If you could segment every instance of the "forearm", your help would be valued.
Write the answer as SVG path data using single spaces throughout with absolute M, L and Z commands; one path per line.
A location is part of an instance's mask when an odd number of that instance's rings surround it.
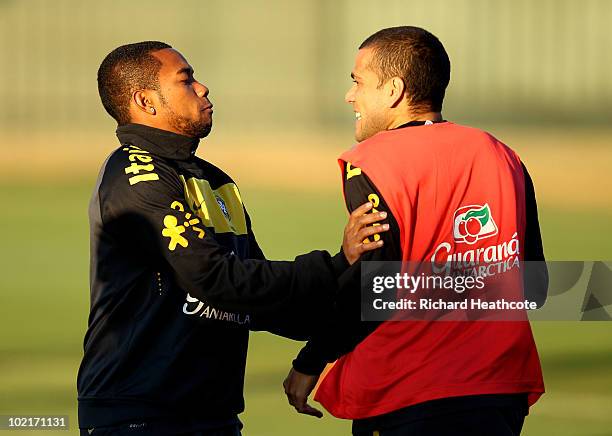
M 279 336 L 294 340 L 306 341 L 314 337 L 320 327 L 319 323 L 324 319 L 330 319 L 334 306 L 334 301 L 327 299 L 308 298 L 304 303 L 287 306 L 283 311 L 274 311 L 267 314 L 263 314 L 253 317 L 250 328 L 255 331 L 260 331 L 264 330 Z M 341 251 L 331 259 L 334 274 L 339 278 L 349 266 L 348 262 Z

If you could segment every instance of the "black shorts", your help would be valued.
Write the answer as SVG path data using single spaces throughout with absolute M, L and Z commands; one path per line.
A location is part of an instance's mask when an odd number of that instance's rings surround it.
M 469 436 L 516 436 L 520 434 L 525 417 L 529 411 L 527 394 L 500 394 L 453 397 L 434 400 L 414 405 L 385 414 L 360 420 L 353 421 L 353 435 L 358 436 L 408 436 L 412 435 L 427 436 Z
M 487 408 L 467 410 L 408 422 L 390 427 L 372 431 L 353 431 L 353 436 L 477 436 L 518 436 L 521 432 L 525 417 L 524 409 L 515 407 L 487 407 Z

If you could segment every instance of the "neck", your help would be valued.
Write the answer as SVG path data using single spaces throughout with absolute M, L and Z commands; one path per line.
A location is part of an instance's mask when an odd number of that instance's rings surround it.
M 132 117 L 130 123 L 135 124 L 139 124 L 145 126 L 150 127 L 168 132 L 174 133 L 180 135 L 185 136 L 184 134 L 166 123 L 159 122 L 155 117 L 150 117 L 144 116 L 146 117 Z
M 417 121 L 433 121 L 435 122 L 444 120 L 443 119 L 441 112 L 435 112 L 417 113 L 410 112 L 406 113 L 400 114 L 398 116 L 394 117 L 389 125 L 388 130 L 393 129 L 410 122 Z

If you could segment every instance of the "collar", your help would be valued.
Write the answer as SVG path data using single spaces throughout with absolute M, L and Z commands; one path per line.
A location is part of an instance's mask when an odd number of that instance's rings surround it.
M 189 160 L 195 153 L 199 143 L 199 138 L 193 138 L 167 131 L 139 124 L 134 124 L 130 123 L 118 126 L 116 133 L 119 140 L 122 144 L 128 143 L 141 148 L 155 155 L 170 159 L 179 160 Z
M 401 125 L 395 128 L 389 130 L 395 130 L 403 128 L 417 126 L 421 126 L 427 124 L 435 124 L 448 122 L 446 120 L 442 120 L 440 121 L 411 121 L 407 123 Z

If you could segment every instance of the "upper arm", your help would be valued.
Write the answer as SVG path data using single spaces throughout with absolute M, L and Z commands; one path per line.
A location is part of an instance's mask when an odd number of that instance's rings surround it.
M 382 194 L 364 172 L 359 168 L 353 167 L 350 163 L 346 163 L 344 174 L 345 179 L 344 186 L 344 191 L 347 209 L 351 212 L 363 204 L 369 201 L 373 203 L 373 208 L 370 213 L 375 213 L 381 211 L 387 211 L 387 219 L 374 224 L 374 226 L 388 223 L 390 227 L 389 231 L 378 234 L 373 237 L 374 242 L 382 238 L 384 244 L 382 248 L 370 251 L 363 254 L 361 258 L 362 261 L 384 260 L 401 260 L 400 234 L 398 224 Z
M 540 230 L 535 192 L 532 180 L 524 164 L 521 162 L 525 180 L 525 200 L 526 220 L 524 250 L 524 258 L 525 264 L 523 277 L 525 294 L 526 298 L 537 303 L 538 307 L 542 306 L 546 300 L 549 281 L 547 266 L 545 262 L 545 258 Z
M 523 170 L 525 182 L 526 221 L 525 238 L 525 255 L 524 257 L 526 261 L 545 261 L 538 215 L 537 205 L 533 183 L 525 165 L 521 162 Z

